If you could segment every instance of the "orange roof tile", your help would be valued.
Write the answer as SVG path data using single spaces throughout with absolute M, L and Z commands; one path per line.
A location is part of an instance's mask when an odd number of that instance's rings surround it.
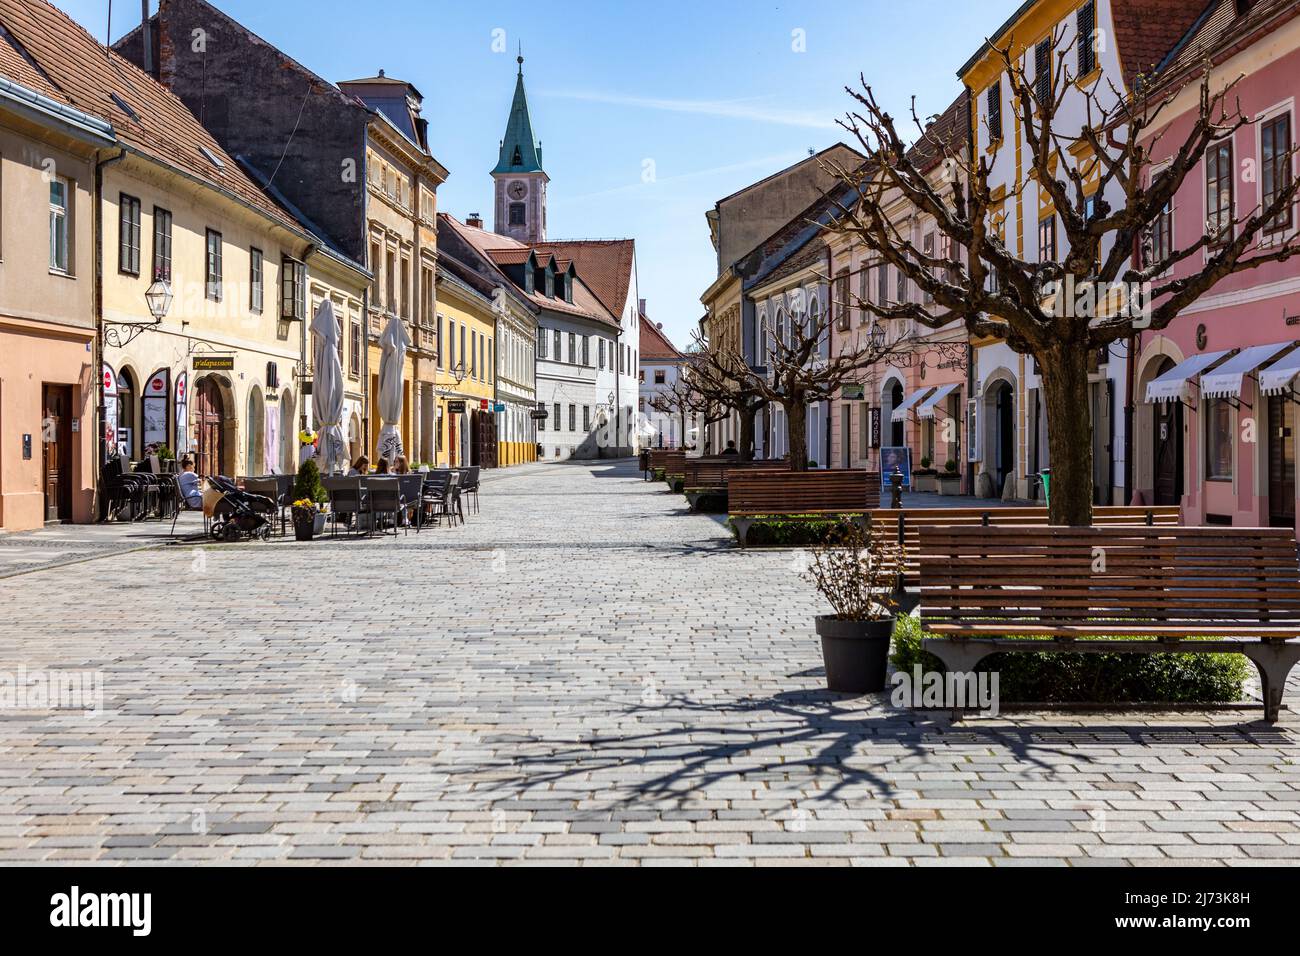
M 121 143 L 228 193 L 296 232 L 302 229 L 254 183 L 178 99 L 160 83 L 91 37 L 81 26 L 46 0 L 0 0 L 0 22 L 13 44 L 31 58 L 65 102 L 86 113 L 110 121 Z M 18 83 L 24 80 L 6 71 L 14 64 L 11 56 L 0 67 Z M 206 149 L 221 165 L 220 169 L 203 153 Z

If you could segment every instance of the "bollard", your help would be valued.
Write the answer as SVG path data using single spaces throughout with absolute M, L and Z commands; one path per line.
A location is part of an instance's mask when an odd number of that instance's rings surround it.
M 891 509 L 899 509 L 902 507 L 902 486 L 903 476 L 897 464 L 889 478 L 891 489 Z

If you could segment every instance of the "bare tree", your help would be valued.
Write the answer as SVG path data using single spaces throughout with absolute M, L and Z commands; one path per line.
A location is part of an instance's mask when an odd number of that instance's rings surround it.
M 806 429 L 808 405 L 836 398 L 845 385 L 862 383 L 877 364 L 908 351 L 915 343 L 910 331 L 888 334 L 882 324 L 874 323 L 834 342 L 830 323 L 825 315 L 808 309 L 804 303 L 796 303 L 786 327 L 767 330 L 762 344 L 766 365 L 751 367 L 738 352 L 721 350 L 715 360 L 721 373 L 735 391 L 755 397 L 755 403 L 780 405 L 785 412 L 791 470 L 807 471 L 809 460 Z M 753 415 L 744 430 L 747 441 L 752 444 Z M 836 308 L 847 308 L 848 303 L 839 303 Z
M 663 414 L 677 417 L 681 425 L 682 443 L 685 448 L 689 424 L 693 422 L 702 430 L 715 423 L 727 419 L 729 412 L 727 408 L 708 398 L 697 388 L 696 378 L 692 373 L 696 356 L 691 355 L 671 384 L 659 392 L 649 403 L 651 408 Z
M 1090 525 L 1093 495 L 1092 442 L 1087 393 L 1090 356 L 1145 329 L 1161 330 L 1224 277 L 1292 257 L 1300 248 L 1295 236 L 1261 243 L 1264 227 L 1293 206 L 1300 180 L 1286 181 L 1269 204 L 1235 217 L 1230 207 L 1208 220 L 1203 238 L 1183 249 L 1150 242 L 1153 225 L 1211 144 L 1251 122 L 1232 97 L 1236 79 L 1213 91 L 1208 66 L 1200 79 L 1197 115 L 1168 164 L 1154 170 L 1149 154 L 1163 134 L 1161 116 L 1179 91 L 1122 93 L 1112 85 L 1104 98 L 1097 82 L 1082 91 L 1085 118 L 1078 128 L 1057 129 L 1057 113 L 1075 81 L 1062 54 L 1050 84 L 1034 84 L 1008 46 L 993 49 L 1003 67 L 1031 171 L 1019 188 L 1042 188 L 1052 200 L 1063 235 L 1054 258 L 1031 262 L 1016 255 L 998 229 L 1000 204 L 1015 201 L 1015 185 L 999 196 L 989 184 L 1001 140 L 986 127 L 981 139 L 993 145 L 968 157 L 959 144 L 943 141 L 910 110 L 919 138 L 912 151 L 862 75 L 861 89 L 845 88 L 856 104 L 840 123 L 856 139 L 868 161 L 858 169 L 835 168 L 837 195 L 848 186 L 852 200 L 839 203 L 828 232 L 847 237 L 902 273 L 924 293 L 924 302 L 860 303 L 880 320 L 907 319 L 935 329 L 960 319 L 971 335 L 1003 339 L 1016 353 L 1033 355 L 1043 378 L 1053 472 L 1050 521 L 1055 524 Z M 886 216 L 886 206 L 901 197 L 934 222 L 941 239 L 938 253 L 919 250 Z M 1203 252 L 1204 267 L 1188 275 L 1172 278 L 1173 266 Z M 941 156 L 939 176 L 927 176 L 917 155 Z M 1117 209 L 1107 199 L 1123 196 Z
M 689 388 L 704 408 L 712 411 L 716 417 L 703 413 L 705 427 L 716 422 L 726 420 L 733 413 L 738 417 L 741 439 L 738 451 L 742 460 L 752 460 L 754 456 L 754 427 L 758 416 L 770 403 L 769 399 L 758 387 L 749 372 L 748 366 L 738 351 L 706 341 L 696 332 L 689 353 Z

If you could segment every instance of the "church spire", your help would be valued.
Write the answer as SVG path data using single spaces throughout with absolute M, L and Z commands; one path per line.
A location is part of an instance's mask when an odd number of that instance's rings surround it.
M 520 45 L 517 61 L 519 69 L 514 96 L 504 138 L 501 143 L 499 161 L 492 175 L 542 172 L 541 149 L 534 137 L 524 84 L 522 68 L 523 62 L 522 49 Z

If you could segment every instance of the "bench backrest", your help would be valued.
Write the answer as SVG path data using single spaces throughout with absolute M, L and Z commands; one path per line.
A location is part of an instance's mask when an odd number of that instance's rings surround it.
M 650 450 L 649 455 L 649 461 L 652 469 L 659 469 L 665 467 L 668 456 L 679 450 L 663 448 L 655 448 Z
M 991 526 L 1010 527 L 1048 525 L 1047 507 L 1008 507 L 964 508 L 930 508 L 878 509 L 870 515 L 878 530 L 896 541 L 901 522 L 904 544 L 910 556 L 917 552 L 921 528 L 934 526 L 963 527 Z M 1145 525 L 1175 527 L 1181 524 L 1181 509 L 1176 506 L 1096 506 L 1093 511 L 1093 525 L 1099 527 Z
M 715 458 L 687 459 L 685 463 L 685 488 L 726 488 L 726 474 L 732 469 L 782 470 L 783 463 L 763 460 L 744 461 L 734 457 Z
M 922 618 L 934 623 L 1014 621 L 1018 628 L 1081 625 L 1120 627 L 1131 624 L 1231 621 L 1300 622 L 1300 569 L 1294 532 L 1289 529 L 1202 527 L 1165 528 L 1140 526 L 1079 528 L 1028 526 L 1024 527 L 922 527 L 919 556 Z
M 733 469 L 727 473 L 728 511 L 733 515 L 864 514 L 879 507 L 881 481 L 879 473 L 856 470 L 816 470 L 801 472 L 785 470 Z
M 685 468 L 686 454 L 684 450 L 665 450 L 661 466 L 667 475 L 683 475 Z

